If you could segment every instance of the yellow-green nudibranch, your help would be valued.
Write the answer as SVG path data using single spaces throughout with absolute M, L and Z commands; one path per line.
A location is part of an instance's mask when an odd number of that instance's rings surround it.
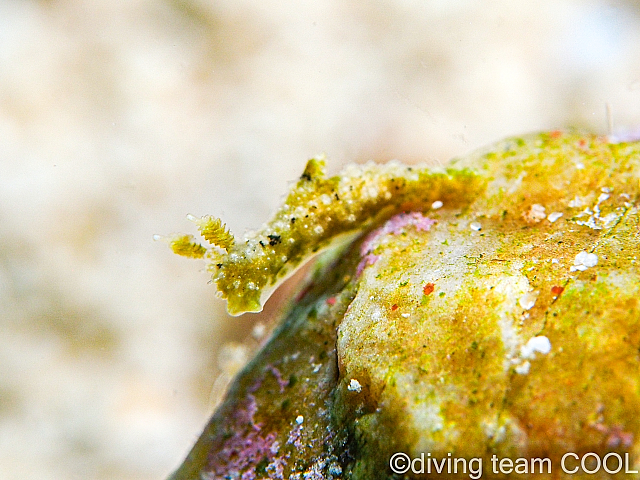
M 361 232 L 401 211 L 416 211 L 429 210 L 434 201 L 445 201 L 451 206 L 467 203 L 481 192 L 485 182 L 472 171 L 465 168 L 436 169 L 416 166 L 411 167 L 393 163 L 381 165 L 348 166 L 339 176 L 325 177 L 325 160 L 318 158 L 310 160 L 300 178 L 292 188 L 273 219 L 256 232 L 247 233 L 242 240 L 236 240 L 220 219 L 209 216 L 198 218 L 189 216 L 198 226 L 203 238 L 212 245 L 206 248 L 189 235 L 177 235 L 168 238 L 174 253 L 193 258 L 205 258 L 220 293 L 227 301 L 228 312 L 233 315 L 261 311 L 264 303 L 276 287 L 313 255 L 335 244 L 349 234 Z

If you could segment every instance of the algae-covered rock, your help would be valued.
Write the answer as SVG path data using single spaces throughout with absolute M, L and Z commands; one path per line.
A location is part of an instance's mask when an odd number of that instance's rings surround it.
M 259 310 L 269 292 L 311 254 L 321 251 L 311 280 L 292 303 L 268 344 L 240 374 L 188 457 L 171 479 L 228 479 L 541 478 L 608 478 L 621 464 L 620 477 L 639 478 L 640 449 L 640 306 L 639 243 L 640 143 L 614 144 L 605 137 L 556 132 L 505 141 L 441 169 L 397 165 L 349 167 L 339 176 L 326 178 L 320 161 L 312 160 L 272 221 L 242 240 L 234 239 L 217 219 L 207 217 L 197 222 L 214 245 L 204 248 L 185 236 L 172 238 L 173 250 L 208 259 L 213 276 L 232 313 Z

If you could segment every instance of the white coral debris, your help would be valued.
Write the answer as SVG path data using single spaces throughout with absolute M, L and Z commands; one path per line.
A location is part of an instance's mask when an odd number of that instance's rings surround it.
M 554 212 L 550 214 L 549 214 L 547 218 L 549 221 L 549 222 L 553 223 L 563 216 L 563 213 L 559 212 Z
M 527 223 L 537 223 L 541 221 L 546 218 L 545 207 L 539 204 L 533 204 L 528 211 L 524 213 L 523 217 Z
M 598 257 L 596 254 L 585 252 L 587 251 L 580 251 L 576 256 L 574 260 L 574 265 L 570 267 L 570 272 L 579 271 L 583 271 L 589 268 L 596 266 L 598 262 Z
M 520 306 L 525 310 L 530 310 L 535 305 L 539 292 L 535 291 L 536 292 L 530 292 L 526 293 L 521 297 L 520 297 L 518 301 Z
M 358 393 L 362 391 L 362 386 L 359 381 L 355 379 L 351 379 L 349 384 L 347 388 L 350 392 L 351 391 Z
M 551 350 L 551 344 L 549 340 L 546 336 L 538 336 L 530 338 L 527 344 L 521 347 L 521 358 L 526 359 L 535 359 L 535 353 L 538 352 L 542 354 L 548 354 Z
M 530 367 L 531 365 L 529 361 L 526 361 L 516 366 L 515 369 L 516 373 L 520 374 L 521 375 L 525 375 L 529 373 Z

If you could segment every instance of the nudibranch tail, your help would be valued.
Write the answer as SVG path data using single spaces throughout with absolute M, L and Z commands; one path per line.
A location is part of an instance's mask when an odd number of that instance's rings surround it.
M 347 166 L 338 176 L 326 177 L 324 158 L 315 158 L 310 160 L 300 178 L 291 188 L 285 200 L 272 219 L 259 230 L 245 235 L 243 241 L 235 241 L 220 219 L 208 216 L 199 219 L 189 216 L 198 226 L 203 237 L 218 249 L 207 249 L 194 242 L 192 237 L 184 236 L 174 239 L 170 245 L 176 253 L 192 257 L 205 258 L 209 261 L 208 268 L 223 298 L 227 299 L 227 310 L 232 315 L 259 311 L 273 290 L 310 257 L 344 239 L 345 235 L 366 232 L 398 213 L 406 211 L 427 211 L 435 201 L 444 202 L 451 207 L 465 205 L 483 190 L 486 182 L 470 169 L 408 167 L 395 162 L 384 165 L 368 164 Z

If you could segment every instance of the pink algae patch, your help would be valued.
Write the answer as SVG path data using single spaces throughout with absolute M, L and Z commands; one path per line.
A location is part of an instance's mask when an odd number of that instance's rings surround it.
M 366 266 L 373 265 L 380 257 L 371 253 L 377 245 L 380 238 L 387 235 L 391 234 L 395 235 L 403 232 L 406 227 L 410 226 L 414 226 L 417 231 L 428 231 L 436 222 L 434 220 L 424 216 L 419 212 L 411 212 L 409 213 L 400 213 L 390 218 L 384 225 L 373 231 L 366 237 L 361 246 L 360 251 L 362 259 L 357 267 L 356 275 L 359 277 Z
M 289 381 L 282 378 L 282 375 L 280 371 L 275 367 L 271 365 L 266 366 L 266 370 L 271 372 L 275 378 L 278 384 L 280 389 L 280 393 L 283 393 L 285 388 L 289 385 Z
M 413 225 L 419 231 L 428 231 L 436 222 L 434 220 L 424 216 L 419 212 L 411 212 L 409 213 L 401 213 L 392 217 L 381 227 L 371 232 L 364 241 L 361 247 L 361 256 L 365 255 L 374 249 L 378 239 L 384 235 L 401 233 L 405 227 Z
M 356 271 L 356 275 L 359 277 L 362 273 L 365 267 L 372 265 L 379 259 L 379 255 L 367 254 L 362 259 L 358 265 Z
M 235 424 L 232 428 L 230 436 L 225 442 L 223 447 L 213 455 L 209 465 L 214 478 L 224 478 L 230 471 L 238 478 L 246 480 L 252 480 L 256 478 L 255 467 L 265 458 L 270 462 L 275 458 L 277 451 L 277 444 L 275 431 L 265 435 L 261 434 L 261 425 L 254 423 L 254 415 L 257 410 L 257 406 L 254 395 L 248 394 L 244 407 L 237 410 L 233 420 Z

